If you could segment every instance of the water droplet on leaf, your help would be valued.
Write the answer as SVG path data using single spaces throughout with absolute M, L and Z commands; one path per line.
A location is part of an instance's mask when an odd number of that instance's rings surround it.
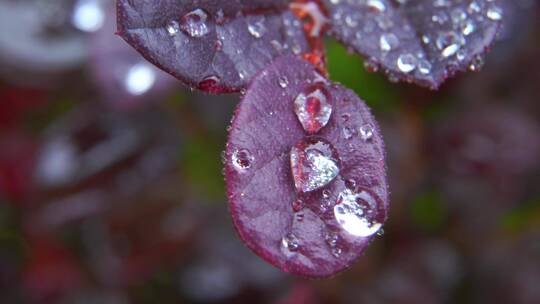
M 308 137 L 293 147 L 290 153 L 291 169 L 297 191 L 303 192 L 307 192 L 322 188 L 331 182 L 339 173 L 339 165 L 337 151 L 327 140 L 315 137 Z
M 332 107 L 329 102 L 330 96 L 328 92 L 322 84 L 316 84 L 306 90 L 306 92 L 299 93 L 294 102 L 294 110 L 298 119 L 307 133 L 312 134 L 316 133 L 328 123 L 332 112 Z

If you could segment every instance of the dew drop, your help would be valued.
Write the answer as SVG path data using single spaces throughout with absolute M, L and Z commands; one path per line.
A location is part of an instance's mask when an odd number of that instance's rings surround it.
M 397 65 L 400 71 L 404 72 L 405 73 L 409 73 L 415 70 L 416 68 L 417 60 L 415 56 L 407 53 L 408 54 L 403 54 L 398 57 L 397 61 Z
M 326 126 L 330 118 L 332 111 L 332 107 L 329 102 L 330 96 L 328 92 L 322 84 L 317 83 L 300 94 L 295 98 L 294 105 L 294 110 L 298 119 L 306 132 L 310 134 L 316 133 L 325 126 Z
M 323 189 L 322 196 L 325 200 L 326 199 L 330 198 L 331 193 L 330 190 L 326 189 L 324 191 Z
M 342 252 L 342 249 L 338 247 L 332 248 L 332 252 L 331 250 L 333 256 L 337 258 L 341 256 Z
M 337 204 L 334 207 L 334 215 L 337 221 L 345 231 L 355 236 L 366 237 L 373 235 L 380 229 L 382 225 L 378 218 L 380 215 L 378 214 L 379 204 L 376 198 L 366 191 L 362 190 L 358 192 L 348 189 L 344 189 L 338 196 Z
M 353 138 L 355 134 L 355 130 L 353 128 L 349 127 L 344 127 L 342 130 L 343 138 L 349 140 Z
M 208 14 L 204 10 L 200 9 L 195 9 L 182 17 L 179 25 L 181 30 L 185 33 L 191 37 L 202 37 L 209 33 L 208 18 Z
M 286 88 L 288 86 L 289 82 L 287 77 L 285 76 L 281 76 L 280 78 L 279 76 L 278 82 L 281 88 Z
M 291 168 L 296 190 L 303 192 L 307 192 L 322 188 L 330 183 L 339 173 L 338 155 L 336 149 L 327 140 L 316 137 L 308 137 L 300 142 L 291 149 L 290 156 Z
M 359 133 L 362 140 L 366 142 L 372 140 L 374 134 L 374 130 L 372 126 L 369 124 L 365 124 L 359 128 Z
M 486 13 L 486 15 L 489 19 L 494 21 L 498 21 L 502 19 L 503 12 L 501 8 L 495 5 L 494 5 L 490 7 L 489 7 Z
M 451 31 L 449 32 L 440 33 L 436 40 L 436 44 L 437 48 L 441 51 L 441 55 L 445 58 L 455 55 L 459 50 L 464 43 L 463 37 L 455 32 Z
M 378 0 L 368 0 L 367 3 L 367 5 L 370 11 L 377 13 L 381 13 L 385 11 L 386 10 L 386 6 L 385 5 L 382 1 Z
M 296 251 L 300 248 L 300 243 L 298 239 L 294 234 L 290 233 L 287 233 L 282 239 L 281 243 L 282 247 L 289 251 L 295 252 Z
M 254 157 L 248 149 L 238 149 L 233 152 L 232 157 L 232 161 L 234 168 L 238 171 L 242 172 L 250 168 L 251 168 L 252 165 L 254 161 Z
M 216 76 L 208 76 L 201 80 L 198 85 L 199 89 L 200 89 L 207 92 L 217 92 L 218 88 L 219 88 L 220 78 Z
M 430 74 L 431 72 L 432 66 L 430 62 L 424 59 L 422 59 L 418 61 L 417 67 L 420 73 L 426 75 Z
M 249 20 L 248 23 L 247 27 L 249 32 L 252 36 L 256 38 L 260 38 L 266 33 L 267 29 L 265 25 L 264 24 L 264 19 L 260 19 L 258 20 Z
M 325 234 L 325 240 L 328 245 L 329 246 L 333 248 L 334 247 L 336 247 L 339 239 L 339 237 L 338 235 L 334 233 L 329 232 Z
M 398 47 L 399 44 L 399 40 L 395 34 L 391 33 L 386 33 L 381 35 L 379 40 L 379 44 L 381 51 L 386 52 L 390 51 Z

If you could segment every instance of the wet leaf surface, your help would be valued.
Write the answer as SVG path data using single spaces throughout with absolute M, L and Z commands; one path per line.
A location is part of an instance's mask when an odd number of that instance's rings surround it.
M 445 79 L 462 70 L 478 70 L 482 64 L 482 56 L 495 38 L 504 13 L 497 1 L 479 0 L 468 1 L 462 0 L 438 0 L 434 1 L 414 0 L 364 0 L 360 1 L 340 0 L 324 0 L 332 26 L 331 34 L 355 51 L 366 57 L 371 69 L 383 68 L 392 81 L 402 81 L 411 82 L 437 89 Z
M 268 262 L 287 272 L 308 277 L 327 277 L 347 268 L 361 255 L 370 241 L 379 230 L 387 216 L 388 204 L 388 195 L 384 161 L 383 142 L 377 125 L 367 106 L 351 91 L 327 81 L 309 63 L 292 56 L 285 56 L 275 61 L 255 78 L 239 106 L 234 117 L 225 156 L 225 171 L 231 211 L 234 223 L 242 239 L 248 247 Z M 324 88 L 328 97 L 327 102 L 333 109 L 327 125 L 314 135 L 305 131 L 295 111 L 294 100 L 315 85 Z M 313 169 L 308 173 L 290 168 L 295 165 L 293 147 L 303 152 L 299 159 L 304 166 Z M 293 172 L 301 177 L 317 186 L 297 189 Z M 312 179 L 323 172 L 331 173 L 317 180 Z M 338 166 L 339 174 L 335 175 L 334 165 Z
M 151 62 L 181 80 L 190 87 L 213 93 L 238 91 L 245 87 L 253 76 L 275 58 L 284 54 L 299 54 L 308 50 L 308 46 L 301 24 L 287 8 L 287 1 L 248 1 L 242 0 L 228 1 L 226 6 L 220 1 L 181 1 L 173 0 L 159 1 L 137 0 L 133 1 L 118 0 L 118 34 Z

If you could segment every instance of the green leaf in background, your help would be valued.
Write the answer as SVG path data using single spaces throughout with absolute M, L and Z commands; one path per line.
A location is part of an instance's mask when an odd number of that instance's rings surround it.
M 180 163 L 182 172 L 186 175 L 193 186 L 203 194 L 213 198 L 222 197 L 225 190 L 224 185 L 224 181 L 222 173 L 222 165 L 219 157 L 222 145 L 208 135 L 203 138 L 197 137 L 187 138 L 184 147 L 183 156 Z
M 427 192 L 421 194 L 412 201 L 410 205 L 410 216 L 413 224 L 420 229 L 432 232 L 441 228 L 448 217 L 448 211 L 444 203 L 436 192 Z
M 395 84 L 390 84 L 382 73 L 370 73 L 366 71 L 361 57 L 356 54 L 349 54 L 345 48 L 334 40 L 329 40 L 326 44 L 328 64 L 328 69 L 332 80 L 340 83 L 346 87 L 354 90 L 369 106 L 379 110 L 388 111 L 398 106 L 399 95 L 395 88 Z

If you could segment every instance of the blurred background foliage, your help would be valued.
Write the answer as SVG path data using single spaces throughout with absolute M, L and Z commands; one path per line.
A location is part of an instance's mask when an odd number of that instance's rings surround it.
M 540 76 L 540 20 L 537 2 L 520 0 L 507 7 L 504 29 L 480 73 L 459 74 L 436 92 L 409 85 L 391 83 L 379 73 L 367 72 L 363 61 L 333 41 L 327 42 L 330 77 L 355 91 L 373 108 L 386 140 L 392 209 L 383 235 L 377 238 L 362 259 L 349 270 L 329 280 L 312 281 L 286 275 L 261 261 L 238 241 L 229 217 L 222 173 L 221 152 L 225 146 L 227 129 L 239 96 L 212 96 L 186 90 L 179 82 L 152 67 L 114 35 L 114 8 L 109 0 L 0 1 L 0 303 L 434 303 L 540 303 L 540 113 L 538 87 Z

